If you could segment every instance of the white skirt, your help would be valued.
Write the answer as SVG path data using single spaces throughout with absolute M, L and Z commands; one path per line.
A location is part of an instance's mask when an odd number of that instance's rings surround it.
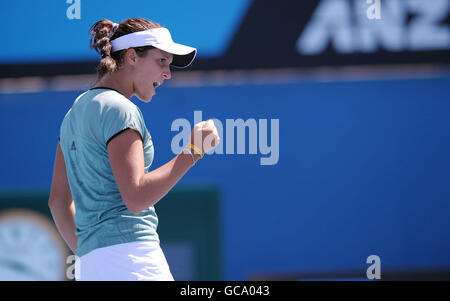
M 136 281 L 140 280 L 155 281 L 174 281 L 165 257 L 158 241 L 140 241 L 114 245 L 102 248 L 96 249 L 76 260 L 75 267 L 75 279 L 78 281 Z

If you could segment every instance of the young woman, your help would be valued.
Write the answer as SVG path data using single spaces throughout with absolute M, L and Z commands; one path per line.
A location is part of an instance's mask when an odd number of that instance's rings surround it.
M 151 136 L 146 127 L 141 111 L 130 99 L 134 95 L 144 102 L 149 102 L 156 92 L 156 88 L 171 78 L 170 66 L 187 67 L 196 56 L 196 49 L 173 42 L 169 31 L 158 24 L 141 18 L 130 18 L 118 24 L 105 20 L 98 21 L 91 28 L 91 47 L 101 54 L 97 84 L 77 98 L 63 120 L 60 131 L 60 139 L 57 146 L 52 185 L 49 200 L 49 205 L 56 225 L 66 242 L 79 259 L 76 265 L 76 280 L 174 280 L 159 245 L 157 230 L 158 219 L 153 205 L 160 200 L 201 157 L 219 144 L 219 136 L 212 120 L 204 121 L 195 125 L 191 134 L 191 141 L 182 152 L 164 165 L 150 172 L 149 168 L 153 160 L 154 152 Z

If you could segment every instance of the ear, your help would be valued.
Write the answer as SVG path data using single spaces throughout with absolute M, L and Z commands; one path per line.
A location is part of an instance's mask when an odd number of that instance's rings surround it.
M 125 57 L 125 61 L 129 64 L 133 66 L 136 65 L 137 59 L 137 55 L 136 51 L 132 48 L 130 48 L 126 50 Z

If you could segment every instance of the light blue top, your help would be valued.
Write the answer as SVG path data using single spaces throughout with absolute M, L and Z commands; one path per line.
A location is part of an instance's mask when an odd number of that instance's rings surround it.
M 154 152 L 151 136 L 147 129 L 140 109 L 131 101 L 115 90 L 103 88 L 93 88 L 80 95 L 65 116 L 60 129 L 60 144 L 64 157 L 68 180 L 74 201 L 76 211 L 75 220 L 77 237 L 78 235 L 77 255 L 81 257 L 94 249 L 127 242 L 148 240 L 160 242 L 157 232 L 158 219 L 153 206 L 137 214 L 131 213 L 126 207 L 120 193 L 111 168 L 107 149 L 107 145 L 110 140 L 127 128 L 132 128 L 139 132 L 143 141 L 145 163 L 146 174 L 153 160 Z

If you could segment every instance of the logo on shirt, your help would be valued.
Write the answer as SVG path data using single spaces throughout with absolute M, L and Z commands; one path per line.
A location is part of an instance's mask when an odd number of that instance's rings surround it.
M 72 143 L 71 150 L 76 150 L 76 147 L 74 141 Z

